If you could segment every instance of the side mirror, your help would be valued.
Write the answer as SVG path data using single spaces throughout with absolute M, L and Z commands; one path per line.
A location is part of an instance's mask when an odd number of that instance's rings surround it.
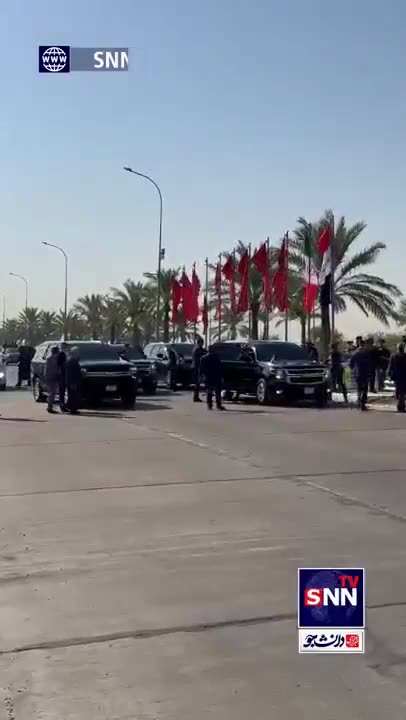
M 164 360 L 165 358 L 164 354 L 161 351 L 159 354 L 158 352 L 156 357 L 161 360 Z

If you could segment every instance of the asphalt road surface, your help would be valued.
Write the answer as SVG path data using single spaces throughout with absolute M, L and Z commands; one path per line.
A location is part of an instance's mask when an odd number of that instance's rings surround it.
M 135 413 L 110 409 L 75 417 L 47 414 L 44 405 L 35 405 L 28 392 L 12 390 L 0 396 L 0 716 L 1 720 L 254 720 L 403 720 L 406 716 L 406 452 L 406 418 L 390 412 L 359 413 L 352 409 L 259 408 L 254 405 L 230 405 L 227 413 L 209 412 L 186 395 L 142 398 Z M 296 571 L 299 566 L 365 566 L 367 570 L 367 623 L 365 656 L 299 656 L 297 649 L 296 609 Z

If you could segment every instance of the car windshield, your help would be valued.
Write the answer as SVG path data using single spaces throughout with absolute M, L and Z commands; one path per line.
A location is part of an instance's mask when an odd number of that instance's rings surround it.
M 189 343 L 181 343 L 183 344 L 178 343 L 171 346 L 175 351 L 177 354 L 183 357 L 190 358 L 192 357 L 194 348 L 194 345 Z
M 80 360 L 119 360 L 119 351 L 116 346 L 112 345 L 93 343 L 78 343 L 79 355 Z M 75 346 L 73 342 L 72 344 L 68 346 L 68 350 Z
M 277 361 L 302 361 L 309 360 L 309 357 L 306 351 L 301 347 L 293 343 L 281 343 L 266 343 L 255 346 L 258 360 L 265 362 L 269 362 L 273 359 Z
M 129 360 L 138 360 L 145 359 L 145 355 L 142 349 L 138 346 L 134 346 L 132 347 L 120 347 L 119 353 Z
M 222 345 L 218 346 L 215 346 L 215 350 L 218 354 L 221 360 L 226 361 L 238 361 L 245 360 L 249 359 L 249 352 L 245 349 L 239 345 Z

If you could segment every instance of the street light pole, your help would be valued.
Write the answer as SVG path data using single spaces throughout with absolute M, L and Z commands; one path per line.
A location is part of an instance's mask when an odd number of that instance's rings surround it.
M 16 273 L 10 272 L 9 275 L 20 279 L 25 283 L 25 310 L 27 310 L 28 306 L 28 281 L 25 277 L 21 275 Z
M 159 235 L 158 250 L 157 286 L 156 315 L 156 340 L 159 340 L 160 323 L 159 319 L 160 309 L 161 287 L 161 274 L 162 252 L 162 226 L 163 208 L 162 193 L 157 183 L 152 178 L 147 175 L 134 170 L 127 166 L 122 169 L 133 174 L 143 178 L 150 182 L 156 189 L 159 195 L 160 203 Z
M 64 330 L 63 332 L 64 336 L 63 340 L 67 340 L 67 320 L 68 314 L 67 310 L 68 306 L 68 257 L 65 251 L 60 247 L 42 240 L 43 245 L 56 249 L 63 254 L 65 262 L 65 275 L 64 298 Z
M 28 336 L 28 319 L 27 315 L 28 303 L 28 282 L 27 278 L 21 275 L 16 273 L 10 272 L 9 275 L 17 278 L 22 280 L 25 284 L 25 311 L 26 317 L 25 321 L 26 327 L 26 332 Z M 26 340 L 27 342 L 28 338 L 27 336 Z

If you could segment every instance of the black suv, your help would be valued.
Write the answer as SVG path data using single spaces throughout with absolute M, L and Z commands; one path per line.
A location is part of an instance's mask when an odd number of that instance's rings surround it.
M 155 362 L 159 381 L 173 388 L 180 385 L 184 388 L 188 388 L 192 383 L 193 378 L 192 363 L 192 356 L 195 345 L 191 343 L 150 343 L 144 348 L 144 352 L 147 358 Z M 170 355 L 172 352 L 175 361 L 175 365 L 170 375 Z
M 70 341 L 65 343 L 48 341 L 38 346 L 31 364 L 31 373 L 34 398 L 36 402 L 45 402 L 47 395 L 46 370 L 46 361 L 53 346 L 64 347 L 68 352 L 71 347 L 78 347 L 80 355 L 79 360 L 82 375 L 81 388 L 81 398 L 84 403 L 95 404 L 104 399 L 120 399 L 125 407 L 134 407 L 137 387 L 136 370 L 131 364 L 120 357 L 115 346 L 94 342 Z
M 126 344 L 114 345 L 120 356 L 129 361 L 134 368 L 136 368 L 137 373 L 138 387 L 141 386 L 145 394 L 154 394 L 156 391 L 158 383 L 158 370 L 156 362 L 152 359 L 146 357 L 143 350 L 140 346 L 131 346 Z
M 310 359 L 306 351 L 296 343 L 277 341 L 255 341 L 250 343 L 233 342 L 215 343 L 214 347 L 220 358 L 223 368 L 223 386 L 228 394 L 236 393 L 256 396 L 258 403 L 262 405 L 275 402 L 279 399 L 289 402 L 310 401 L 319 407 L 327 405 L 330 393 L 328 369 L 322 364 Z

